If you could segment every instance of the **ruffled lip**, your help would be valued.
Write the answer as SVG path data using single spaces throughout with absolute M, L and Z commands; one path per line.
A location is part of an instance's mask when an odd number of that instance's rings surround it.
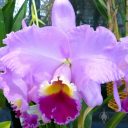
M 60 124 L 66 124 L 75 119 L 79 114 L 80 103 L 74 99 L 71 98 L 62 92 L 58 92 L 60 93 L 49 95 L 51 96 L 40 97 L 39 100 L 39 108 L 43 115 L 44 113 L 45 115 L 45 117 L 51 120 L 53 119 L 55 123 L 62 125 Z
M 47 90 L 45 86 L 44 84 L 43 88 L 45 88 L 43 91 L 44 92 L 44 96 L 42 93 L 39 99 L 39 110 L 41 111 L 42 115 L 44 115 L 48 120 L 52 120 L 56 123 L 60 125 L 67 124 L 71 121 L 73 121 L 79 114 L 81 107 L 80 99 L 77 97 L 79 97 L 76 89 L 72 87 L 75 85 L 69 85 L 69 86 L 62 83 L 62 81 L 57 81 L 59 82 L 53 82 L 53 85 L 49 85 L 47 88 L 48 88 Z

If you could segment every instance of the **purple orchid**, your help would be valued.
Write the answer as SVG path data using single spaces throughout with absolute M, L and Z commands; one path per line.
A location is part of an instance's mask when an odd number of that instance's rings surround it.
M 17 94 L 16 86 L 25 94 L 25 98 L 22 97 L 21 99 L 26 99 L 27 102 L 32 101 L 36 102 L 38 105 L 43 118 L 50 120 L 54 119 L 54 122 L 58 124 L 66 124 L 75 119 L 79 114 L 80 109 L 81 105 L 80 97 L 82 97 L 88 106 L 93 107 L 102 103 L 101 87 L 100 84 L 110 81 L 114 81 L 119 79 L 123 77 L 124 75 L 123 71 L 116 64 L 116 58 L 110 54 L 117 47 L 117 41 L 115 37 L 112 32 L 107 29 L 103 27 L 98 27 L 95 32 L 94 29 L 87 25 L 76 27 L 75 24 L 75 15 L 72 6 L 68 0 L 55 0 L 53 7 L 52 14 L 52 26 L 47 27 L 39 28 L 34 25 L 30 27 L 25 27 L 24 29 L 14 33 L 15 32 L 10 33 L 4 41 L 6 45 L 3 50 L 7 51 L 2 56 L 0 60 L 4 65 L 14 76 L 12 74 L 8 79 L 9 72 L 5 73 L 6 79 L 2 74 L 2 81 L 6 81 L 7 86 L 10 92 L 10 93 Z M 16 80 L 15 75 L 20 77 L 22 81 L 26 84 L 24 88 L 19 81 L 14 82 L 12 87 L 8 80 Z M 117 55 L 118 50 L 114 51 L 114 55 Z M 7 95 L 7 98 L 11 101 L 10 95 Z M 15 100 L 19 98 L 14 95 Z M 16 82 L 20 83 L 18 86 Z M 24 94 L 18 93 L 22 96 Z M 39 95 L 37 94 L 39 89 Z M 24 105 L 22 103 L 22 108 Z
M 76 86 L 71 83 L 71 77 L 70 60 L 68 59 L 70 55 L 69 42 L 66 35 L 60 30 L 56 28 L 51 26 L 49 27 L 39 28 L 35 26 L 31 26 L 33 27 L 27 27 L 22 30 L 15 33 L 11 33 L 4 41 L 5 42 L 7 46 L 4 48 L 10 51 L 6 53 L 1 59 L 1 60 L 6 66 L 8 68 L 13 72 L 18 75 L 20 75 L 27 85 L 27 89 L 29 89 L 29 86 L 35 87 L 37 89 L 30 89 L 27 94 L 27 99 L 28 97 L 28 93 L 30 93 L 30 97 L 31 101 L 38 102 L 39 102 L 39 108 L 42 113 L 42 115 L 49 119 L 49 120 L 54 119 L 55 123 L 62 124 L 67 123 L 74 119 L 78 116 L 81 106 L 79 95 L 77 91 Z M 41 96 L 37 97 L 38 93 L 38 88 L 40 91 L 40 95 Z M 36 98 L 32 98 L 35 94 Z M 62 112 L 58 115 L 58 111 Z M 20 38 L 23 36 L 22 40 Z M 49 110 L 48 108 L 47 106 L 49 106 Z M 54 102 L 57 101 L 59 102 Z M 71 108 L 73 109 L 68 109 Z

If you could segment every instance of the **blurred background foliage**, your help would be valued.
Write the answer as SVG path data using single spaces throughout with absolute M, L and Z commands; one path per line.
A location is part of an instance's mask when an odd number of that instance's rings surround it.
M 100 25 L 103 26 L 107 27 L 114 32 L 119 41 L 120 37 L 128 35 L 128 0 L 70 0 L 74 8 L 76 16 L 76 22 L 77 26 L 80 25 L 85 24 L 89 24 L 96 29 L 96 27 Z M 0 0 L 0 46 L 2 47 L 4 46 L 2 42 L 2 40 L 7 36 L 5 35 L 13 31 L 18 31 L 22 26 L 22 20 L 24 19 L 28 25 L 30 25 L 34 23 L 36 24 L 38 22 L 39 26 L 51 25 L 50 16 L 52 4 L 54 0 L 35 0 L 35 2 L 37 10 L 37 16 L 36 16 L 34 8 L 32 5 L 32 0 Z M 15 118 L 15 114 L 11 109 L 10 105 L 8 104 L 6 99 L 5 99 L 1 90 L 0 91 L 0 122 L 2 121 L 11 120 L 12 122 L 12 127 L 20 128 L 19 120 Z M 104 101 L 103 105 L 94 109 L 89 115 L 85 121 L 86 121 L 85 126 L 85 128 L 90 128 L 92 124 L 93 119 L 96 123 L 97 121 L 98 117 L 102 112 L 103 108 L 107 106 L 107 104 L 112 97 L 113 96 L 107 97 L 106 92 L 106 87 L 102 87 L 102 93 L 105 100 Z M 109 115 L 113 117 L 110 119 L 106 125 L 106 128 L 115 128 L 123 118 L 125 124 L 128 119 L 125 114 L 119 113 L 113 113 L 108 107 L 107 110 L 109 114 Z M 68 125 L 69 128 L 73 128 L 73 124 L 76 124 L 76 122 L 80 122 L 80 117 L 79 119 L 75 121 L 75 122 Z M 105 125 L 97 124 L 93 123 L 93 126 L 102 128 Z M 127 123 L 126 125 L 122 125 L 117 128 L 127 128 Z M 82 111 L 87 110 L 85 106 Z M 38 18 L 38 21 L 35 19 Z M 4 124 L 0 124 L 0 126 L 2 125 Z M 94 114 L 92 113 L 97 112 Z M 4 125 L 6 124 L 5 122 Z M 112 125 L 114 124 L 115 126 Z
M 128 31 L 127 23 L 128 21 L 128 13 L 127 4 L 128 4 L 127 0 L 70 0 L 74 8 L 76 16 L 76 21 L 77 25 L 84 24 L 89 24 L 95 28 L 100 25 L 108 27 L 116 34 L 117 38 L 127 35 Z M 31 14 L 32 8 L 31 9 L 32 0 L 0 0 L 0 23 L 2 27 L 0 29 L 1 36 L 0 37 L 0 41 L 2 44 L 2 38 L 4 38 L 6 33 L 8 33 L 13 30 L 13 31 L 17 31 L 21 26 L 21 20 L 25 17 L 29 24 L 29 22 L 32 16 Z M 38 16 L 44 24 L 43 25 L 40 21 L 40 26 L 46 25 L 50 25 L 50 12 L 52 4 L 54 0 L 35 0 L 37 8 Z M 24 1 L 24 3 L 22 7 L 21 6 Z M 20 8 L 20 12 L 19 10 Z M 119 26 L 119 30 L 118 28 Z

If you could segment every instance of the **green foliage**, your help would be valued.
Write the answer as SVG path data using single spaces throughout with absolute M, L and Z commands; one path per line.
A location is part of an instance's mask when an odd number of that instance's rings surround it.
M 2 8 L 2 10 L 4 18 L 5 27 L 6 29 L 6 33 L 12 32 L 11 31 L 13 20 L 13 15 L 14 11 L 15 3 L 16 0 L 8 0 L 7 4 Z M 0 27 L 1 27 L 1 26 L 0 25 Z
M 94 3 L 96 7 L 102 16 L 107 20 L 108 19 L 107 10 L 107 6 L 105 2 L 105 0 L 93 0 Z
M 20 29 L 21 27 L 21 21 L 22 21 L 26 14 L 27 4 L 27 0 L 26 0 L 21 7 L 17 14 L 14 18 L 13 22 L 12 31 L 16 31 Z
M 120 37 L 125 36 L 127 36 L 128 34 L 128 4 L 127 6 L 128 2 L 125 0 L 93 0 L 94 3 L 97 9 L 103 17 L 105 17 L 108 24 L 108 28 L 113 31 L 116 36 L 116 37 L 119 41 Z
M 0 128 L 10 128 L 11 124 L 11 122 L 10 121 L 6 121 L 4 122 L 0 122 Z
M 115 114 L 107 123 L 105 128 L 116 128 L 117 126 L 120 122 L 126 115 L 126 113 L 120 112 L 116 113 Z
M 88 106 L 84 103 L 84 100 L 82 104 L 82 109 L 81 109 L 81 112 L 79 118 L 78 118 L 78 128 L 91 128 L 91 125 L 92 125 L 92 111 L 88 113 L 88 115 L 86 116 L 86 118 L 84 117 L 85 112 L 88 108 Z M 84 121 L 84 122 L 83 121 Z M 84 124 L 83 124 L 84 123 Z
M 21 27 L 22 20 L 25 18 L 27 5 L 27 0 L 25 0 L 25 1 L 19 10 L 15 17 L 13 17 L 14 13 L 15 4 L 16 0 L 8 0 L 4 7 L 0 8 L 0 47 L 2 47 L 3 46 L 2 41 L 6 36 L 6 34 L 10 33 L 12 31 L 16 31 L 20 29 Z
M 6 34 L 5 25 L 3 13 L 1 8 L 0 11 L 0 46 L 2 46 L 2 43 L 3 37 L 4 39 Z
M 118 112 L 119 113 L 115 113 L 114 116 L 112 116 L 110 120 L 105 124 L 105 128 L 116 128 L 117 126 L 122 120 L 126 115 L 126 113 Z M 94 108 L 92 112 L 94 113 L 98 111 L 103 108 L 103 106 L 108 104 L 109 101 L 113 98 L 113 94 L 111 95 L 106 98 L 101 106 L 95 108 L 95 110 Z M 118 89 L 118 90 L 120 93 L 123 89 L 124 91 L 125 85 L 121 85 Z

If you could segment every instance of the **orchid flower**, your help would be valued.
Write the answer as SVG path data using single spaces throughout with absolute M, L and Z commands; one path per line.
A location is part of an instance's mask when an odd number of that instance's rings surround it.
M 119 64 L 122 60 L 124 64 L 124 59 L 127 52 L 122 46 L 118 45 L 117 39 L 111 31 L 103 27 L 98 27 L 95 32 L 89 25 L 85 25 L 76 27 L 75 22 L 75 14 L 69 0 L 63 0 L 62 2 L 59 0 L 55 0 L 52 11 L 52 25 L 62 30 L 66 33 L 69 38 L 71 46 L 72 51 L 72 55 L 70 56 L 75 56 L 75 58 L 73 58 L 72 64 L 73 80 L 76 84 L 77 85 L 79 90 L 84 98 L 85 102 L 91 107 L 93 107 L 102 103 L 102 99 L 100 87 L 100 84 L 105 82 L 117 80 L 123 77 L 124 75 L 124 71 L 127 66 L 125 62 L 125 67 L 122 71 L 122 68 L 124 65 L 120 67 L 120 64 L 117 65 L 117 60 Z M 114 90 L 114 96 L 117 102 L 119 103 L 119 96 L 117 92 L 117 88 L 115 83 Z M 76 74 L 75 72 L 80 72 Z M 68 9 L 68 14 L 67 12 Z M 71 39 L 70 37 L 71 34 Z M 118 74 L 119 76 L 116 75 Z
M 75 119 L 79 114 L 81 106 L 81 97 L 83 98 L 86 104 L 90 107 L 94 107 L 98 105 L 102 104 L 103 99 L 101 93 L 101 88 L 100 84 L 110 81 L 114 81 L 119 79 L 123 77 L 124 75 L 123 71 L 116 65 L 115 58 L 109 54 L 116 46 L 117 41 L 115 37 L 112 32 L 107 29 L 103 27 L 98 27 L 95 32 L 94 29 L 87 25 L 76 27 L 75 24 L 75 16 L 73 8 L 68 0 L 55 0 L 53 7 L 52 14 L 52 26 L 40 28 L 36 27 L 35 25 L 27 27 L 19 31 L 10 33 L 3 42 L 7 45 L 4 48 L 7 52 L 2 56 L 0 60 L 8 70 L 13 73 L 20 77 L 25 82 L 27 90 L 27 100 L 36 102 L 42 115 L 42 117 L 50 121 L 53 119 L 55 123 L 60 124 L 66 124 Z M 17 90 L 13 90 L 13 87 L 11 88 L 10 84 L 2 75 L 1 77 L 7 82 L 10 92 L 16 93 Z M 6 98 L 10 99 L 9 94 Z M 8 71 L 5 75 L 8 76 Z M 117 53 L 115 50 L 115 56 Z M 13 76 L 9 77 L 13 79 Z M 14 83 L 13 86 L 16 86 Z M 19 88 L 21 88 L 22 84 Z
M 49 27 L 39 28 L 35 26 L 31 26 L 33 27 L 27 27 L 22 30 L 18 31 L 19 32 L 9 34 L 7 38 L 3 41 L 5 42 L 7 46 L 5 47 L 9 52 L 6 53 L 1 59 L 5 66 L 10 69 L 10 70 L 16 74 L 20 75 L 27 85 L 32 86 L 36 86 L 37 90 L 32 91 L 31 95 L 33 98 L 33 95 L 38 95 L 37 89 L 38 90 L 39 88 L 40 96 L 38 97 L 39 103 L 39 108 L 42 113 L 42 115 L 49 119 L 49 120 L 54 119 L 55 123 L 62 124 L 67 123 L 74 119 L 78 116 L 81 106 L 81 101 L 80 101 L 76 86 L 71 82 L 71 77 L 70 60 L 68 59 L 70 55 L 69 42 L 66 35 L 60 30 L 56 28 L 51 26 Z M 37 99 L 33 101 L 38 103 Z M 60 111 L 59 115 L 58 116 L 58 111 Z M 73 109 L 68 109 L 71 108 Z

